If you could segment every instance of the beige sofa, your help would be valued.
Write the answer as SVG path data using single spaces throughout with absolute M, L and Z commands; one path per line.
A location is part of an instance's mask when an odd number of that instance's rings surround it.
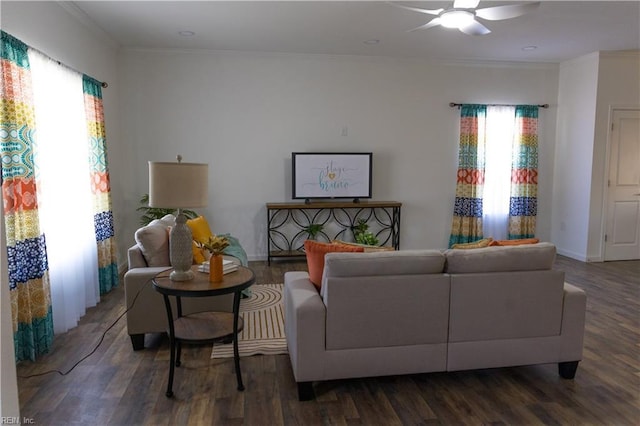
M 564 282 L 564 273 L 553 269 L 556 247 L 548 242 L 530 245 L 462 250 L 410 250 L 370 253 L 327 253 L 320 294 L 309 280 L 306 271 L 286 272 L 284 294 L 286 335 L 292 367 L 301 400 L 313 398 L 312 382 L 347 378 L 463 370 L 550 363 L 558 363 L 560 376 L 573 379 L 582 354 L 586 297 L 582 290 Z
M 173 216 L 168 216 L 160 220 L 156 220 L 136 232 L 136 244 L 128 249 L 128 270 L 124 276 L 124 287 L 127 310 L 126 315 L 128 333 L 134 350 L 144 349 L 145 334 L 166 332 L 168 328 L 167 315 L 162 295 L 153 289 L 152 280 L 157 274 L 165 270 L 170 269 L 168 235 L 167 227 L 173 225 Z M 183 314 L 206 311 L 217 311 L 232 312 L 233 306 L 233 294 L 221 296 L 200 298 L 182 298 Z M 177 310 L 175 304 L 175 298 L 171 297 L 173 315 L 177 316 Z M 231 256 L 223 256 L 239 265 L 241 260 Z

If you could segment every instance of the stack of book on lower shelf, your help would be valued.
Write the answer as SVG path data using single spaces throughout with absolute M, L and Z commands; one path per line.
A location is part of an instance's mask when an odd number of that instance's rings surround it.
M 238 269 L 238 265 L 233 262 L 233 261 L 225 259 L 223 259 L 223 274 L 226 274 L 237 270 Z M 203 263 L 199 265 L 198 270 L 201 272 L 209 273 L 209 261 L 204 261 Z

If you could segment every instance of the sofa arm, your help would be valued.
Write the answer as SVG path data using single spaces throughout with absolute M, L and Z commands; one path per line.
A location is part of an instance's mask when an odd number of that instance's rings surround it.
M 325 324 L 326 310 L 322 300 L 317 290 L 310 280 L 307 272 L 299 271 L 285 272 L 284 284 L 285 333 L 293 371 L 296 382 L 306 382 L 323 379 L 324 364 L 323 360 L 325 349 Z
M 561 331 L 562 341 L 560 353 L 560 362 L 573 361 L 578 361 L 582 359 L 584 333 L 585 329 L 586 294 L 582 289 L 565 282 Z

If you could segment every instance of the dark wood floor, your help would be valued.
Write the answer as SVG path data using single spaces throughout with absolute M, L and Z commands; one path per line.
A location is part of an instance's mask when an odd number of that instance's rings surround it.
M 40 425 L 326 425 L 369 425 L 478 424 L 624 425 L 639 424 L 640 413 L 640 261 L 587 264 L 560 257 L 556 268 L 566 271 L 566 280 L 584 289 L 588 294 L 584 356 L 574 381 L 558 377 L 556 364 L 450 373 L 439 373 L 333 381 L 315 384 L 316 401 L 299 402 L 288 355 L 244 357 L 241 362 L 246 391 L 237 392 L 232 360 L 210 360 L 211 346 L 187 346 L 183 352 L 183 366 L 177 370 L 174 386 L 175 398 L 165 398 L 169 353 L 166 335 L 147 337 L 147 349 L 133 353 L 123 318 L 111 329 L 96 352 L 66 376 L 55 374 L 19 379 L 20 414 Z M 98 307 L 90 309 L 77 328 L 55 338 L 53 352 L 35 363 L 23 362 L 18 367 L 18 375 L 24 376 L 52 369 L 66 370 L 93 348 L 107 325 L 112 323 L 123 311 L 124 291 L 120 288 L 103 298 Z M 259 283 L 281 282 L 284 271 L 305 268 L 301 262 L 277 262 L 269 268 L 263 261 L 250 265 L 255 269 Z

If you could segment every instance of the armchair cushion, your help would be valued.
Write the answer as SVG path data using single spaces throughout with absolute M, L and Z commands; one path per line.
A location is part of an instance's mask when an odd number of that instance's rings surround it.
M 147 225 L 138 229 L 135 233 L 135 240 L 141 251 L 148 267 L 166 266 L 170 266 L 169 249 L 169 227 L 173 225 L 171 221 L 172 215 L 168 215 L 163 218 L 154 220 Z

